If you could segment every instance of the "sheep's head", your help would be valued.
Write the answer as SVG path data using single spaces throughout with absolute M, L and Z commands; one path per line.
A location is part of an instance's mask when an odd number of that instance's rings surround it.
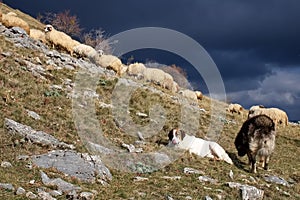
M 54 29 L 52 25 L 46 25 L 44 29 L 44 30 L 46 33 L 52 31 Z

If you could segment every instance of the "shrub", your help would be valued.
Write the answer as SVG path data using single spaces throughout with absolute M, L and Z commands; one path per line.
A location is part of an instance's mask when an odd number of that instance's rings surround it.
M 101 29 L 93 29 L 88 32 L 83 34 L 82 39 L 82 40 L 84 43 L 93 47 L 97 50 L 101 50 L 106 54 L 112 54 L 113 50 L 112 45 L 117 42 L 116 41 L 112 41 L 104 34 L 105 32 Z
M 39 14 L 37 18 L 42 22 L 46 24 L 50 24 L 56 29 L 60 31 L 62 31 L 71 36 L 79 37 L 81 34 L 82 28 L 80 28 L 79 20 L 76 15 L 71 15 L 69 10 L 65 10 L 65 11 L 58 13 L 54 13 L 48 12 L 43 15 Z

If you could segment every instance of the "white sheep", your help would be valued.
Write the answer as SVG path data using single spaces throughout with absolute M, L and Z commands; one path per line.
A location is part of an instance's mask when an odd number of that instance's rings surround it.
M 29 36 L 34 39 L 40 41 L 44 43 L 46 43 L 45 33 L 43 31 L 36 29 L 30 29 L 30 33 Z
M 249 110 L 253 110 L 262 108 L 266 108 L 262 105 L 253 105 L 255 106 L 251 106 Z
M 155 68 L 146 68 L 144 71 L 143 75 L 145 80 L 161 86 L 166 89 L 172 90 L 176 89 L 176 85 L 174 85 L 174 81 L 172 76 L 170 74 L 166 73 L 162 70 Z
M 88 45 L 84 44 L 80 44 L 78 45 L 73 48 L 73 52 L 80 56 L 81 57 L 86 57 L 91 58 L 95 57 L 98 53 L 94 48 Z
M 115 56 L 111 55 L 99 55 L 95 57 L 94 57 L 96 64 L 99 65 L 104 68 L 109 68 L 114 70 L 119 76 L 124 75 L 121 73 L 125 73 L 124 66 L 119 58 Z
M 51 25 L 46 25 L 45 30 L 44 28 L 46 40 L 49 42 L 54 46 L 65 49 L 66 50 L 73 56 L 73 48 L 81 43 L 77 42 L 79 41 L 74 40 L 68 35 L 63 32 L 55 30 L 55 28 Z
M 249 110 L 248 119 L 258 115 L 264 114 L 271 118 L 274 122 L 276 126 L 280 124 L 283 124 L 283 126 L 287 126 L 288 124 L 288 117 L 285 111 L 282 110 L 277 108 L 257 108 L 255 109 Z
M 128 66 L 127 74 L 131 76 L 134 76 L 140 79 L 141 78 L 143 77 L 144 72 L 146 69 L 145 65 L 142 63 L 136 63 L 138 62 L 131 64 Z
M 197 101 L 198 99 L 196 93 L 193 91 L 188 89 L 184 89 L 184 90 L 179 91 L 179 95 L 180 94 L 184 97 L 189 99 Z
M 16 16 L 18 15 L 14 14 L 16 13 L 10 12 L 6 14 L 2 14 L 2 18 L 1 21 L 4 26 L 8 28 L 15 27 L 19 27 L 25 30 L 28 35 L 30 34 L 30 27 L 27 22 L 26 22 L 22 19 Z
M 202 92 L 200 91 L 195 91 L 195 93 L 197 97 L 197 99 L 202 100 L 203 96 Z
M 236 113 L 241 114 L 241 111 L 243 111 L 243 107 L 239 104 L 235 103 L 236 104 L 229 104 L 228 109 L 227 110 L 232 113 Z

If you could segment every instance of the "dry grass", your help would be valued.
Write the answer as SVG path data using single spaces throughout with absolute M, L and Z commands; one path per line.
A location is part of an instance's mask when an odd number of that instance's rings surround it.
M 226 119 L 235 121 L 237 123 L 225 123 L 218 141 L 228 152 L 236 164 L 231 166 L 223 162 L 202 158 L 186 153 L 175 162 L 156 172 L 149 174 L 140 174 L 126 173 L 111 168 L 113 179 L 107 187 L 96 184 L 84 184 L 72 179 L 68 179 L 52 170 L 45 170 L 48 174 L 61 177 L 81 186 L 85 190 L 94 190 L 98 192 L 97 199 L 128 199 L 132 197 L 136 199 L 164 199 L 167 193 L 176 199 L 185 199 L 186 196 L 190 196 L 194 199 L 203 199 L 207 194 L 216 199 L 219 194 L 226 199 L 237 199 L 240 195 L 238 190 L 231 189 L 223 183 L 232 181 L 228 175 L 229 171 L 233 170 L 235 182 L 246 183 L 265 190 L 265 199 L 299 199 L 300 189 L 300 160 L 299 156 L 300 150 L 300 126 L 279 127 L 277 135 L 276 148 L 270 163 L 270 171 L 266 172 L 259 167 L 257 175 L 249 173 L 246 157 L 236 158 L 236 151 L 233 144 L 234 138 L 246 117 L 246 111 L 241 115 L 227 114 Z M 15 58 L 28 58 L 39 57 L 41 61 L 45 63 L 44 57 L 38 53 L 16 47 L 0 36 L 1 51 L 14 53 L 11 57 L 0 56 L 0 106 L 1 110 L 0 121 L 0 161 L 10 161 L 14 167 L 8 169 L 0 167 L 0 183 L 11 183 L 16 187 L 21 186 L 30 191 L 34 191 L 42 185 L 40 178 L 39 169 L 35 168 L 31 170 L 26 167 L 27 161 L 17 161 L 16 157 L 20 155 L 31 155 L 47 152 L 48 148 L 26 143 L 15 146 L 15 140 L 20 139 L 14 136 L 9 136 L 3 124 L 5 118 L 10 118 L 27 125 L 31 126 L 35 129 L 44 131 L 67 143 L 73 143 L 79 151 L 86 151 L 80 140 L 73 122 L 71 100 L 66 98 L 66 92 L 58 91 L 58 95 L 44 95 L 50 91 L 49 86 L 53 84 L 61 84 L 63 79 L 68 78 L 74 80 L 75 76 L 74 71 L 62 70 L 55 70 L 51 72 L 55 77 L 47 80 L 41 80 L 33 76 L 31 72 L 27 71 L 22 63 L 16 62 Z M 143 118 L 137 117 L 134 113 L 141 112 L 149 114 L 149 108 L 156 102 L 160 102 L 166 112 L 166 122 L 162 129 L 153 137 L 147 139 L 146 151 L 154 151 L 167 142 L 167 133 L 172 127 L 177 126 L 180 121 L 180 105 L 173 100 L 167 95 L 162 96 L 143 88 L 139 88 L 131 97 L 129 109 L 134 123 L 145 125 L 149 124 L 150 117 Z M 137 139 L 116 126 L 111 109 L 97 107 L 96 111 L 99 122 L 103 128 L 105 134 L 114 144 L 119 145 L 120 140 L 128 144 L 133 142 Z M 99 83 L 96 92 L 102 97 L 101 102 L 111 103 L 111 95 L 118 80 L 117 78 L 99 77 Z M 292 179 L 297 182 L 293 187 L 287 187 L 272 184 L 269 188 L 263 178 L 264 174 L 276 175 L 287 180 Z M 218 180 L 218 184 L 201 183 L 198 179 L 198 175 L 187 175 L 183 173 L 183 167 L 191 167 L 204 171 L 206 175 Z M 191 122 L 199 121 L 200 127 L 195 134 L 200 137 L 205 136 L 211 117 L 209 113 L 196 116 Z M 5 199 L 24 199 L 24 196 L 17 196 L 8 191 L 0 190 L 0 196 Z M 209 111 L 211 100 L 206 96 L 202 101 L 198 102 L 200 107 Z M 42 119 L 38 121 L 34 120 L 27 115 L 26 109 L 32 110 L 41 115 Z M 133 179 L 137 174 L 150 179 L 144 182 L 134 182 Z M 180 180 L 171 181 L 163 179 L 162 176 L 182 176 Z M 32 26 L 41 27 L 39 23 L 27 16 L 28 21 Z M 276 186 L 292 195 L 291 197 L 287 197 L 277 190 Z M 249 183 L 245 182 L 245 179 L 250 180 L 250 176 L 255 178 L 257 182 Z M 5 13 L 12 10 L 4 5 L 1 10 Z M 35 185 L 28 184 L 31 179 L 36 179 Z

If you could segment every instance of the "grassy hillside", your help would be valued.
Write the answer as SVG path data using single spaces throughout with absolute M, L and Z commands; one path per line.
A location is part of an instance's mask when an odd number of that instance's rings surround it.
M 300 126 L 290 125 L 286 127 L 279 127 L 277 133 L 276 148 L 270 162 L 270 171 L 265 171 L 259 167 L 258 174 L 249 174 L 246 156 L 242 158 L 237 157 L 233 141 L 242 124 L 246 119 L 247 111 L 243 111 L 243 115 L 227 114 L 218 142 L 226 149 L 233 160 L 235 165 L 230 165 L 224 162 L 199 157 L 186 153 L 177 160 L 164 168 L 149 174 L 126 173 L 115 169 L 111 169 L 113 180 L 105 187 L 98 183 L 87 184 L 58 173 L 53 169 L 43 170 L 55 177 L 60 177 L 67 181 L 81 186 L 85 191 L 97 191 L 96 199 L 165 199 L 166 194 L 176 199 L 186 199 L 188 195 L 194 199 L 203 199 L 207 194 L 216 200 L 220 196 L 224 199 L 237 199 L 241 196 L 239 190 L 230 188 L 224 183 L 232 181 L 251 185 L 264 190 L 264 199 L 300 199 Z M 47 152 L 51 148 L 29 143 L 20 143 L 20 138 L 8 134 L 4 126 L 4 118 L 9 118 L 38 130 L 44 131 L 67 143 L 74 144 L 77 151 L 88 152 L 78 134 L 74 124 L 72 112 L 72 100 L 68 98 L 66 90 L 59 90 L 51 89 L 50 85 L 60 85 L 67 79 L 75 80 L 77 69 L 73 70 L 63 69 L 50 69 L 46 71 L 46 80 L 34 76 L 32 72 L 27 69 L 25 60 L 36 62 L 38 57 L 45 70 L 47 67 L 45 55 L 40 52 L 16 46 L 0 34 L 0 151 L 0 162 L 7 161 L 13 164 L 11 168 L 0 167 L 0 183 L 11 183 L 16 187 L 21 186 L 28 191 L 34 191 L 43 186 L 38 168 L 29 169 L 26 162 L 15 159 L 20 155 L 35 155 Z M 167 143 L 167 132 L 180 123 L 180 104 L 172 99 L 171 95 L 167 90 L 163 90 L 157 86 L 144 83 L 146 85 L 163 91 L 166 95 L 160 95 L 150 90 L 143 88 L 138 89 L 131 97 L 129 109 L 134 122 L 143 125 L 148 125 L 150 118 L 139 118 L 134 114 L 138 112 L 149 113 L 149 108 L 156 102 L 160 102 L 166 111 L 166 122 L 161 131 L 151 138 L 146 139 L 146 144 L 142 147 L 149 152 L 156 151 L 163 145 Z M 104 135 L 114 144 L 119 147 L 122 141 L 128 144 L 133 143 L 136 139 L 117 126 L 111 109 L 99 106 L 99 102 L 95 102 L 97 118 L 103 129 Z M 118 76 L 100 76 L 96 92 L 101 98 L 101 102 L 110 104 L 113 90 L 118 80 Z M 191 123 L 199 122 L 200 127 L 196 132 L 197 137 L 204 137 L 211 122 L 210 110 L 211 99 L 205 97 L 197 102 L 199 107 L 209 111 L 198 116 Z M 199 175 L 182 173 L 185 167 L 191 167 L 202 171 L 207 176 L 216 179 L 217 183 L 203 183 L 198 180 Z M 17 10 L 12 9 L 3 4 L 1 8 L 2 12 L 14 11 L 26 21 L 32 27 L 42 29 L 43 25 L 29 16 Z M 266 174 L 278 176 L 294 183 L 290 187 L 268 183 L 263 178 Z M 26 196 L 18 196 L 9 191 L 0 189 L 0 199 L 26 199 Z M 33 110 L 41 116 L 41 120 L 37 121 L 29 117 L 26 110 Z M 134 181 L 135 176 L 142 176 L 150 180 L 140 182 Z M 163 176 L 182 176 L 179 180 L 164 179 Z M 230 169 L 234 175 L 233 181 L 229 176 Z M 227 104 L 219 102 L 224 109 Z M 34 184 L 28 183 L 32 179 L 36 180 Z M 65 199 L 64 195 L 58 199 Z M 283 191 L 290 194 L 288 197 Z M 5 55 L 9 52 L 10 56 Z M 231 121 L 235 123 L 226 123 Z

